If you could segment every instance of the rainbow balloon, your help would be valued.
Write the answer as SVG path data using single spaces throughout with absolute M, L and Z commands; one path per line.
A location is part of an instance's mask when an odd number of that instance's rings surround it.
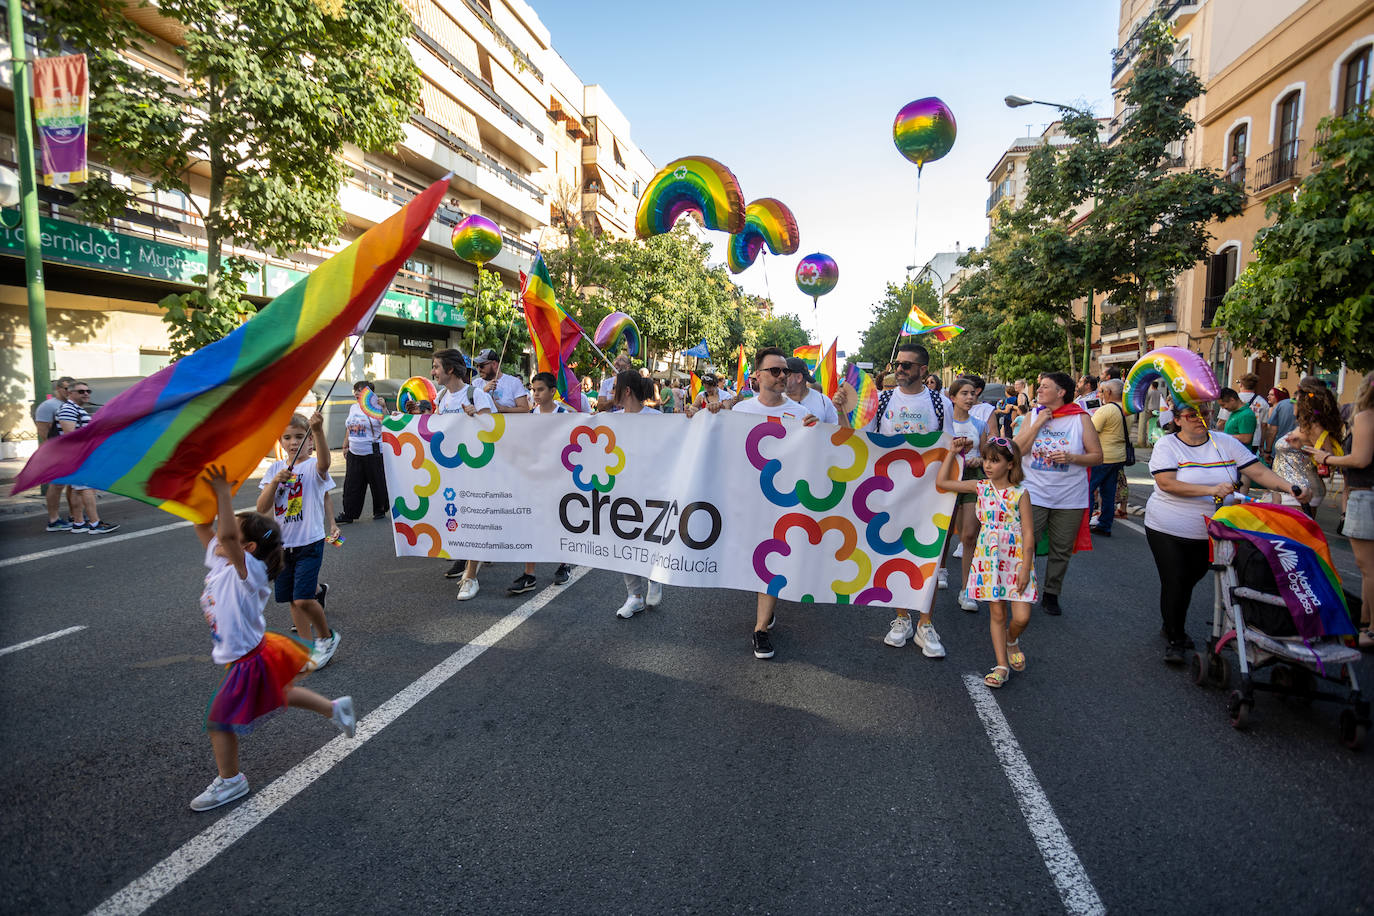
M 763 245 L 767 245 L 770 252 L 776 255 L 794 254 L 799 248 L 799 235 L 795 218 L 788 207 L 776 199 L 764 198 L 749 203 L 745 211 L 745 227 L 743 231 L 731 235 L 727 248 L 727 259 L 731 273 L 740 273 L 755 261 Z
M 1145 409 L 1146 397 L 1152 381 L 1163 378 L 1176 404 L 1196 407 L 1205 402 L 1214 400 L 1220 395 L 1220 387 L 1211 368 L 1201 356 L 1187 349 L 1173 346 L 1159 348 L 1148 353 L 1134 364 L 1126 377 L 1124 402 L 1129 412 L 1138 413 Z
M 495 258 L 502 248 L 503 244 L 502 234 L 496 223 L 485 217 L 475 214 L 467 217 L 454 227 L 451 241 L 453 249 L 459 257 L 480 267 L 485 263 Z
M 834 259 L 824 253 L 814 253 L 803 258 L 798 264 L 795 275 L 798 288 L 804 293 L 813 298 L 813 308 L 817 303 L 818 297 L 826 294 L 834 289 L 838 281 L 838 266 Z
M 681 215 L 689 211 L 698 213 L 707 229 L 736 233 L 745 229 L 745 206 L 739 184 L 734 175 L 718 161 L 707 157 L 693 156 L 674 160 L 656 174 L 641 196 L 635 220 L 636 234 L 642 239 L 670 231 Z
M 941 158 L 949 152 L 955 141 L 957 128 L 953 114 L 945 103 L 934 97 L 927 97 L 910 102 L 899 111 L 894 121 L 893 136 L 896 147 L 904 157 L 918 166 L 918 172 L 927 163 Z
M 375 391 L 369 388 L 365 388 L 357 393 L 356 398 L 359 406 L 363 413 L 374 419 L 384 419 L 387 415 L 385 403 Z
M 426 399 L 432 406 L 437 403 L 437 392 L 435 386 L 429 378 L 418 376 L 407 379 L 400 387 L 397 399 L 398 409 L 403 413 L 409 413 L 409 407 L 414 403 Z
M 597 347 L 609 351 L 622 337 L 625 342 L 628 354 L 633 357 L 638 357 L 640 350 L 640 336 L 638 328 L 631 317 L 622 312 L 616 311 L 609 314 L 600 321 L 595 332 L 593 340 Z

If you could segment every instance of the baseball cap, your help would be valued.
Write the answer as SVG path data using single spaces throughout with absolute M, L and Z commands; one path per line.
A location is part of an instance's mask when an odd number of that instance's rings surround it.
M 492 349 L 488 348 L 479 352 L 472 361 L 473 366 L 479 366 L 490 362 L 494 362 L 498 360 L 498 354 Z
M 719 380 L 716 374 L 708 372 L 700 376 L 700 380 L 705 384 L 710 384 L 714 385 L 718 383 Z
M 805 361 L 798 357 L 788 357 L 786 361 L 788 373 L 797 372 L 802 373 L 805 381 L 809 383 L 814 380 Z

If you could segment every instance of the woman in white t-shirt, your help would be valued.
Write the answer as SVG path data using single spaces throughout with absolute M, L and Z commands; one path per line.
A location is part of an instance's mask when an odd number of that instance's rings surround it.
M 1169 642 L 1163 659 L 1169 664 L 1181 664 L 1193 644 L 1186 634 L 1185 621 L 1194 588 L 1209 568 L 1209 544 L 1206 524 L 1217 508 L 1232 499 L 1242 476 L 1259 485 L 1282 492 L 1290 489 L 1290 484 L 1259 462 L 1258 457 L 1232 436 L 1211 434 L 1206 409 L 1180 403 L 1173 414 L 1180 431 L 1161 438 L 1154 447 L 1149 465 L 1155 486 L 1146 506 L 1145 523 L 1148 542 L 1155 561 L 1161 585 L 1160 604 L 1164 636 Z M 1307 488 L 1291 488 L 1303 503 L 1312 496 Z
M 625 414 L 662 414 L 657 408 L 644 405 L 651 398 L 654 388 L 652 380 L 631 369 L 620 371 L 615 377 L 611 399 L 616 411 Z M 618 618 L 629 619 L 648 607 L 656 607 L 662 600 L 662 585 L 643 576 L 626 572 L 623 576 L 627 592 L 627 601 L 615 612 Z

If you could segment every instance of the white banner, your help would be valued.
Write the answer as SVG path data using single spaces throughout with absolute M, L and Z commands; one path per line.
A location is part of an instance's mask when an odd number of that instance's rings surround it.
M 929 608 L 937 565 L 956 497 L 934 486 L 949 437 L 940 435 L 886 437 L 828 425 L 812 426 L 722 411 L 687 420 L 683 416 L 608 414 L 398 416 L 384 421 L 383 454 L 398 554 L 504 562 L 560 562 L 635 573 L 665 584 L 767 591 L 787 600 Z

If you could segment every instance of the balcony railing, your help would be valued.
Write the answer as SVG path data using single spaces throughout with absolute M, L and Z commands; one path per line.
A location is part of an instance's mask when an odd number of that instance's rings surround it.
M 531 72 L 540 82 L 544 82 L 544 75 L 528 56 L 522 52 L 508 34 L 498 26 L 490 14 L 475 0 L 464 0 L 464 4 L 475 14 L 492 33 L 499 43 L 512 53 L 518 63 Z
M 1251 174 L 1252 180 L 1252 191 L 1258 192 L 1292 179 L 1296 177 L 1298 160 L 1301 144 L 1301 140 L 1292 140 L 1277 147 L 1272 151 L 1256 160 Z
M 1203 309 L 1202 328 L 1208 328 L 1213 327 L 1215 316 L 1224 299 L 1224 295 L 1205 296 L 1203 300 Z
M 1139 50 L 1143 35 L 1143 30 L 1149 19 L 1147 18 L 1134 30 L 1121 47 L 1112 51 L 1112 76 L 1113 80 L 1133 62 Z M 1162 0 L 1156 6 L 1154 14 L 1167 21 L 1171 21 L 1175 15 L 1197 7 L 1200 0 Z M 1188 60 L 1189 66 L 1192 60 Z
M 990 214 L 997 205 L 1004 199 L 1012 195 L 1014 187 L 1014 183 L 1009 180 L 1003 180 L 994 190 L 987 203 L 986 213 Z
M 543 190 L 506 167 L 486 153 L 472 146 L 460 137 L 426 116 L 417 112 L 412 114 L 412 120 L 423 130 L 452 151 L 487 169 L 503 179 L 513 186 L 526 192 L 542 203 L 545 197 Z
M 522 116 L 487 83 L 463 64 L 436 39 L 424 31 L 417 25 L 413 25 L 413 31 L 418 41 L 443 61 L 448 68 L 481 94 L 492 104 L 518 125 L 527 129 L 543 144 L 545 135 Z
M 1241 159 L 1232 162 L 1225 172 L 1225 180 L 1229 183 L 1239 187 L 1244 188 L 1247 174 L 1246 163 L 1245 159 Z
M 1128 106 L 1119 113 L 1109 122 L 1107 143 L 1112 144 L 1138 110 L 1138 106 Z
M 403 206 L 425 189 L 422 187 L 412 187 L 387 181 L 371 173 L 353 168 L 351 177 L 346 182 L 380 198 Z M 434 221 L 451 228 L 459 224 L 468 214 L 459 209 L 442 204 L 435 212 Z M 502 226 L 503 246 L 521 251 L 532 258 L 539 252 L 535 246 L 513 235 L 511 230 Z
M 1101 333 L 1104 335 L 1133 330 L 1137 327 L 1137 317 L 1135 308 L 1121 308 L 1103 314 L 1101 321 Z M 1146 305 L 1146 327 L 1175 322 L 1173 303 L 1171 298 L 1150 301 Z

